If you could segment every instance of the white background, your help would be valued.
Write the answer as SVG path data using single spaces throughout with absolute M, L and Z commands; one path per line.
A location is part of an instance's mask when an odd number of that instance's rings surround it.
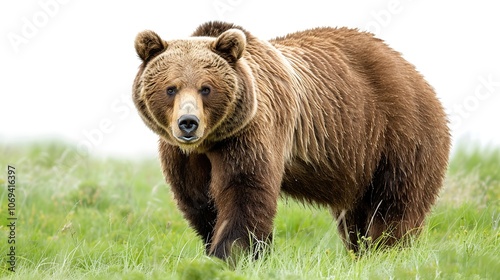
M 145 29 L 152 29 L 166 39 L 187 37 L 201 23 L 211 20 L 222 20 L 236 23 L 262 39 L 269 39 L 299 30 L 321 26 L 345 26 L 373 32 L 397 50 L 419 70 L 434 87 L 449 114 L 455 143 L 464 138 L 484 144 L 500 145 L 500 11 L 498 1 L 431 1 L 391 0 L 369 1 L 299 1 L 239 0 L 171 1 L 122 1 L 40 0 L 36 1 L 2 1 L 0 7 L 0 142 L 14 143 L 47 139 L 63 139 L 95 154 L 135 156 L 155 153 L 157 138 L 140 120 L 131 101 L 131 86 L 140 62 L 135 53 L 133 43 L 136 34 Z

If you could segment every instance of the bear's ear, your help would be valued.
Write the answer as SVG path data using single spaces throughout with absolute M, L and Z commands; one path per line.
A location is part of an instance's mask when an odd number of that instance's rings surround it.
M 213 50 L 224 58 L 230 63 L 234 63 L 241 57 L 246 46 L 246 36 L 241 30 L 237 29 L 230 29 L 220 34 L 212 44 Z
M 160 38 L 154 31 L 147 30 L 140 33 L 136 36 L 135 43 L 135 49 L 138 55 L 143 62 L 147 62 L 153 57 L 167 48 L 167 43 Z

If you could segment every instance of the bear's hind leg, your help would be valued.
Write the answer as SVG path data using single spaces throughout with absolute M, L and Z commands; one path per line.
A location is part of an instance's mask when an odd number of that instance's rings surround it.
M 435 195 L 432 191 L 432 187 L 424 185 L 433 183 L 429 180 L 422 179 L 417 182 L 412 181 L 408 176 L 409 172 L 404 172 L 397 168 L 393 168 L 384 161 L 385 165 L 380 165 L 374 175 L 373 179 L 362 198 L 355 204 L 353 208 L 344 212 L 338 219 L 339 231 L 347 248 L 357 252 L 362 248 L 391 246 L 405 239 L 412 234 L 417 234 L 431 205 Z
M 368 207 L 362 202 L 358 203 L 353 209 L 341 213 L 337 219 L 339 233 L 347 249 L 357 253 L 365 249 L 376 248 L 391 246 L 403 239 L 407 233 L 419 228 L 423 220 L 423 214 L 419 217 L 410 219 L 405 214 L 405 209 L 397 209 L 397 203 L 395 204 L 387 200 L 379 199 L 372 199 L 371 195 L 367 195 L 360 201 L 365 201 L 368 196 L 373 203 Z
M 355 208 L 348 211 L 344 210 L 339 213 L 334 212 L 334 216 L 336 217 L 338 226 L 338 230 L 341 237 L 347 249 L 347 250 L 351 250 L 357 253 L 359 249 L 359 241 L 361 238 L 361 234 L 365 235 L 364 234 L 366 230 L 366 209 L 356 209 L 362 206 L 358 204 Z
M 391 246 L 408 240 L 411 235 L 418 234 L 426 216 L 437 195 L 441 181 L 438 179 L 433 179 L 433 175 L 434 170 L 431 165 L 424 167 L 419 166 L 418 161 L 412 160 L 417 163 L 410 168 L 402 169 L 405 165 L 399 162 L 395 159 L 389 159 L 383 158 L 379 164 L 369 187 L 363 198 L 363 204 L 368 205 L 366 234 L 377 247 Z M 411 156 L 408 161 L 412 161 Z

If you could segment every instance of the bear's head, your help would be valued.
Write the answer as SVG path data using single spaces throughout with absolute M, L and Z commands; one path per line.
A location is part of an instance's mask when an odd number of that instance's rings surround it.
M 133 85 L 133 99 L 144 122 L 163 139 L 187 152 L 199 149 L 205 149 L 216 142 L 233 135 L 246 126 L 256 113 L 257 104 L 252 74 L 244 56 L 247 40 L 244 32 L 238 29 L 230 29 L 223 32 L 217 37 L 193 37 L 183 40 L 163 41 L 154 31 L 145 31 L 138 34 L 135 41 L 135 49 L 142 63 Z

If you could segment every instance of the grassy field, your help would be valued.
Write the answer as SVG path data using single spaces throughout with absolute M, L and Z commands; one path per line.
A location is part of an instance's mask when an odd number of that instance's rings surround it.
M 291 200 L 281 199 L 275 224 L 273 245 L 262 260 L 250 261 L 245 256 L 232 266 L 204 255 L 203 245 L 176 208 L 171 194 L 162 177 L 157 159 L 130 160 L 83 157 L 67 146 L 56 142 L 21 146 L 0 146 L 0 233 L 0 277 L 17 279 L 309 279 L 500 279 L 500 149 L 484 149 L 459 147 L 451 162 L 444 189 L 420 237 L 413 241 L 412 247 L 368 252 L 359 258 L 345 250 L 336 232 L 336 226 L 327 209 L 304 206 Z M 8 219 L 8 165 L 16 167 L 16 227 L 15 236 L 16 272 L 9 272 L 8 255 L 10 251 Z

